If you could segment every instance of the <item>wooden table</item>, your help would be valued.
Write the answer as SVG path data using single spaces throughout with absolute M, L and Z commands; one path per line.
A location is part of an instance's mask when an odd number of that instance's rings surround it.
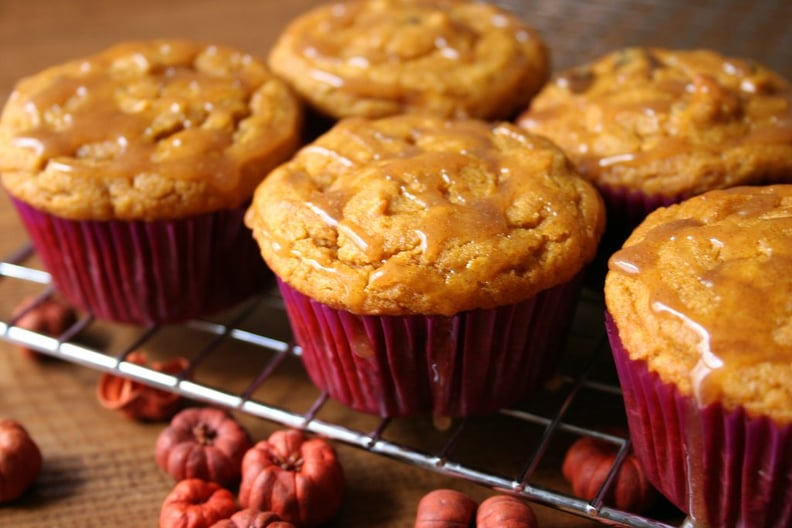
M 4 341 L 0 345 L 0 415 L 14 418 L 26 424 L 44 452 L 45 466 L 37 484 L 23 499 L 0 507 L 0 526 L 19 528 L 114 526 L 118 528 L 156 526 L 161 502 L 173 486 L 173 480 L 156 466 L 153 456 L 154 443 L 164 424 L 135 423 L 99 407 L 94 393 L 99 371 L 59 360 L 32 361 Z M 5 100 L 18 78 L 62 61 L 92 53 L 123 40 L 159 37 L 181 37 L 232 45 L 264 57 L 284 23 L 317 1 L 310 0 L 187 0 L 122 2 L 113 0 L 0 0 L 0 99 Z M 789 76 L 792 45 L 787 27 L 792 15 L 788 2 L 740 1 L 665 2 L 644 0 L 609 2 L 544 1 L 512 2 L 546 36 L 558 68 L 587 60 L 616 46 L 638 43 L 672 46 L 706 46 L 759 59 Z M 340 518 L 331 526 L 411 528 L 418 499 L 431 489 L 454 486 L 481 500 L 493 492 L 486 488 L 340 444 L 337 445 L 347 476 L 348 492 Z M 0 258 L 8 255 L 27 240 L 6 197 L 0 195 Z M 0 315 L 5 321 L 22 296 L 42 289 L 0 280 Z M 600 526 L 595 522 L 536 505 L 541 526 Z M 119 339 L 135 329 L 101 325 L 89 335 L 93 345 L 112 348 Z M 282 426 L 245 415 L 238 416 L 257 440 Z M 151 348 L 193 346 L 176 334 Z M 565 485 L 557 475 L 548 474 L 547 481 L 561 488 Z M 495 443 L 483 447 L 481 457 L 490 456 Z M 233 377 L 240 371 L 233 366 L 220 376 Z M 288 377 L 284 389 L 289 394 Z

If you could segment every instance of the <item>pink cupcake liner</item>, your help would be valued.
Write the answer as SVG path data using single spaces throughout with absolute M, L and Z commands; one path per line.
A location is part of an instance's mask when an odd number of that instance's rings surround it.
M 671 195 L 647 194 L 639 190 L 616 187 L 605 185 L 598 185 L 598 189 L 605 203 L 609 221 L 609 229 L 615 233 L 626 236 L 645 219 L 648 214 L 657 208 L 664 207 L 681 202 L 690 196 L 688 193 L 680 193 Z
M 701 408 L 692 397 L 682 395 L 673 384 L 664 383 L 656 373 L 649 371 L 646 362 L 630 359 L 619 338 L 618 331 L 611 317 L 606 313 L 606 326 L 623 392 L 629 428 L 635 452 L 651 483 L 673 503 L 692 518 L 697 526 L 763 528 L 792 526 L 792 424 L 781 425 L 765 417 L 750 418 L 742 408 L 729 411 L 717 402 Z
M 668 206 L 682 201 L 688 196 L 681 194 L 669 196 L 657 195 L 647 195 L 640 191 L 602 185 L 597 185 L 606 207 L 607 219 L 607 225 L 599 244 L 597 254 L 594 261 L 589 267 L 589 282 L 593 287 L 600 288 L 608 269 L 607 265 L 609 257 L 621 247 L 631 233 L 645 218 L 649 213 L 658 208 Z
M 336 400 L 358 411 L 388 417 L 430 414 L 437 416 L 464 416 L 488 413 L 525 399 L 551 375 L 561 354 L 565 336 L 575 307 L 581 281 L 575 280 L 567 284 L 550 289 L 525 302 L 488 310 L 473 310 L 453 316 L 367 316 L 334 309 L 313 300 L 279 280 L 279 285 L 297 343 L 301 346 L 303 363 L 313 383 Z
M 209 213 L 183 219 L 145 222 L 141 221 L 80 221 L 61 218 L 42 211 L 12 197 L 12 201 L 46 270 L 51 273 L 55 286 L 68 302 L 102 319 L 133 324 L 171 323 L 206 315 L 240 302 L 262 288 L 270 275 L 259 255 L 256 244 L 242 222 L 245 207 Z

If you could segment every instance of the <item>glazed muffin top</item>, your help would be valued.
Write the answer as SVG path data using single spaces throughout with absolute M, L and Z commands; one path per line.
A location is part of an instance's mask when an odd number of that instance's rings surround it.
M 720 400 L 729 410 L 741 405 L 753 415 L 768 415 L 781 422 L 792 422 L 792 245 L 792 185 L 778 185 L 763 187 L 739 187 L 708 192 L 676 205 L 656 210 L 635 230 L 622 249 L 612 255 L 605 284 L 606 304 L 619 330 L 619 336 L 633 359 L 645 360 L 664 382 L 676 384 L 683 395 L 696 396 L 701 405 Z
M 535 97 L 529 109 L 519 116 L 517 123 L 532 132 L 546 135 L 564 149 L 583 175 L 601 186 L 639 191 L 645 194 L 675 198 L 692 196 L 707 190 L 745 184 L 788 182 L 792 176 L 792 90 L 786 79 L 753 61 L 730 58 L 708 50 L 681 51 L 638 47 L 617 50 L 592 63 L 560 73 Z
M 244 205 L 262 177 L 297 150 L 302 117 L 300 103 L 289 87 L 270 72 L 264 62 L 235 49 L 178 40 L 159 40 L 123 43 L 91 57 L 55 66 L 18 82 L 0 117 L 0 170 L 5 188 L 14 196 L 42 210 L 66 218 L 86 220 L 143 220 L 175 218 Z
M 512 119 L 549 78 L 549 59 L 546 47 L 536 32 L 510 12 L 491 4 L 470 0 L 355 0 L 318 6 L 295 19 L 284 30 L 270 52 L 269 66 L 290 83 L 313 106 L 330 117 L 382 117 L 410 111 L 429 111 L 443 116 L 491 119 Z
M 529 134 L 508 123 L 492 124 L 476 120 L 447 120 L 438 116 L 406 114 L 375 120 L 347 117 L 274 171 L 258 186 L 246 217 L 268 265 L 285 282 L 307 296 L 332 307 L 362 314 L 452 314 L 475 308 L 488 308 L 518 302 L 575 277 L 593 256 L 604 225 L 603 204 L 595 188 L 577 175 L 562 152 L 547 140 Z

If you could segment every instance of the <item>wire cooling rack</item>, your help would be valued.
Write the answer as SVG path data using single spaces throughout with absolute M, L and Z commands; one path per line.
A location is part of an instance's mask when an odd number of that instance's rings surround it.
M 558 376 L 532 406 L 508 408 L 490 416 L 421 423 L 421 419 L 384 419 L 358 415 L 354 411 L 324 412 L 341 406 L 317 389 L 307 409 L 294 409 L 266 395 L 265 387 L 291 377 L 296 363 L 300 369 L 300 348 L 289 341 L 289 335 L 272 336 L 244 328 L 248 321 L 275 320 L 282 330 L 286 320 L 281 299 L 275 290 L 256 296 L 215 320 L 193 320 L 179 326 L 126 328 L 124 342 L 110 351 L 80 342 L 80 337 L 102 323 L 87 313 L 61 335 L 54 337 L 32 332 L 14 324 L 24 312 L 0 322 L 0 338 L 70 362 L 132 379 L 198 401 L 214 404 L 286 426 L 296 428 L 431 471 L 469 481 L 575 515 L 610 524 L 638 527 L 667 528 L 686 525 L 678 511 L 664 512 L 664 521 L 610 507 L 605 500 L 619 468 L 631 450 L 628 437 L 603 424 L 623 422 L 623 406 L 601 326 L 601 299 L 591 291 L 585 291 L 570 333 L 566 363 L 577 366 Z M 618 446 L 618 453 L 608 476 L 597 495 L 590 501 L 579 499 L 561 485 L 547 485 L 542 476 L 559 472 L 557 449 L 582 436 L 594 437 Z M 188 367 L 177 375 L 166 374 L 127 360 L 128 354 L 155 340 L 163 333 L 182 335 L 191 334 L 202 336 L 204 345 L 190 358 Z M 197 371 L 227 352 L 228 345 L 256 350 L 257 366 L 244 374 L 242 384 L 211 384 L 198 380 Z M 5 281 L 23 281 L 38 289 L 31 309 L 55 292 L 49 274 L 27 263 L 36 257 L 28 244 L 0 262 L 0 278 Z M 472 449 L 489 453 L 484 463 L 465 460 Z M 303 377 L 301 384 L 311 389 L 310 381 Z M 402 435 L 405 427 L 418 433 Z M 511 447 L 506 439 L 515 439 Z
M 528 405 L 503 410 L 492 415 L 443 423 L 365 418 L 342 409 L 325 394 L 312 388 L 299 363 L 300 349 L 289 341 L 281 301 L 273 289 L 233 309 L 217 320 L 194 320 L 176 328 L 151 327 L 111 333 L 125 336 L 110 348 L 88 344 L 81 337 L 104 324 L 87 313 L 61 336 L 50 337 L 16 327 L 13 316 L 0 321 L 0 338 L 86 367 L 119 375 L 196 400 L 219 405 L 279 424 L 299 428 L 380 455 L 453 477 L 463 479 L 605 524 L 639 527 L 685 527 L 684 515 L 670 508 L 652 510 L 647 517 L 608 506 L 605 498 L 613 484 L 613 477 L 631 449 L 627 436 L 602 424 L 623 422 L 623 405 L 601 326 L 602 302 L 596 292 L 585 291 L 570 336 L 563 371 L 554 384 Z M 555 69 L 578 65 L 620 46 L 644 44 L 684 48 L 707 47 L 732 55 L 755 58 L 787 76 L 792 59 L 792 34 L 787 28 L 792 5 L 782 0 L 618 0 L 577 2 L 557 0 L 497 0 L 540 29 L 552 52 Z M 568 487 L 558 479 L 558 456 L 576 437 L 593 436 L 618 446 L 618 455 L 604 484 L 592 501 L 572 497 Z M 203 342 L 183 372 L 170 376 L 126 360 L 129 353 L 174 332 L 177 344 L 188 334 Z M 0 279 L 28 284 L 40 302 L 54 293 L 49 274 L 34 267 L 35 256 L 29 247 L 23 247 L 0 262 Z M 228 348 L 242 348 L 258 362 L 236 383 L 211 383 L 199 377 L 201 370 L 224 365 Z M 268 387 L 285 385 L 290 391 L 301 390 L 309 392 L 307 408 L 293 408 Z M 276 322 L 264 325 L 252 324 L 251 320 Z M 471 449 L 480 455 L 469 458 Z

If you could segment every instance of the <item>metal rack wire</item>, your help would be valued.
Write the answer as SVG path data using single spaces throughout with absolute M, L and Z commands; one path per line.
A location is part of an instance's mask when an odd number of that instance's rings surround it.
M 478 468 L 457 457 L 456 449 L 462 435 L 480 426 L 474 419 L 459 419 L 451 424 L 442 442 L 433 448 L 387 438 L 394 420 L 382 419 L 372 428 L 360 428 L 322 418 L 320 413 L 330 400 L 326 393 L 320 393 L 305 413 L 289 409 L 257 396 L 257 390 L 277 377 L 287 359 L 295 359 L 300 353 L 299 347 L 288 341 L 243 329 L 238 324 L 255 311 L 283 310 L 282 304 L 276 293 L 264 293 L 235 308 L 225 321 L 193 320 L 181 325 L 182 330 L 204 334 L 207 339 L 204 348 L 193 357 L 185 370 L 175 375 L 166 374 L 126 360 L 127 355 L 155 337 L 163 329 L 158 326 L 142 328 L 114 354 L 82 344 L 75 338 L 97 321 L 89 314 L 81 318 L 60 336 L 52 337 L 24 329 L 14 324 L 25 312 L 0 323 L 0 337 L 9 342 L 28 347 L 49 355 L 94 369 L 126 377 L 157 388 L 178 393 L 189 399 L 218 405 L 286 426 L 297 428 L 383 456 L 455 478 L 463 479 L 563 511 L 607 524 L 652 528 L 669 528 L 682 525 L 668 523 L 611 507 L 604 501 L 619 468 L 631 449 L 627 436 L 596 429 L 574 421 L 568 412 L 585 391 L 607 395 L 620 402 L 620 392 L 616 383 L 598 380 L 595 367 L 602 363 L 606 345 L 602 333 L 574 325 L 571 331 L 581 333 L 583 367 L 576 374 L 561 374 L 554 392 L 561 395 L 549 409 L 511 408 L 495 413 L 512 427 L 528 424 L 538 430 L 537 438 L 522 455 L 522 461 L 516 474 L 491 468 Z M 564 491 L 536 483 L 534 478 L 547 453 L 562 432 L 571 436 L 590 436 L 618 445 L 618 454 L 606 480 L 596 496 L 590 501 L 579 499 Z M 211 386 L 195 381 L 190 374 L 226 341 L 246 344 L 269 352 L 268 360 L 253 375 L 242 390 Z M 49 273 L 24 265 L 34 254 L 27 244 L 0 262 L 0 279 L 40 284 L 41 290 L 30 310 L 54 292 Z M 600 302 L 596 295 L 585 295 L 580 303 L 597 309 Z

